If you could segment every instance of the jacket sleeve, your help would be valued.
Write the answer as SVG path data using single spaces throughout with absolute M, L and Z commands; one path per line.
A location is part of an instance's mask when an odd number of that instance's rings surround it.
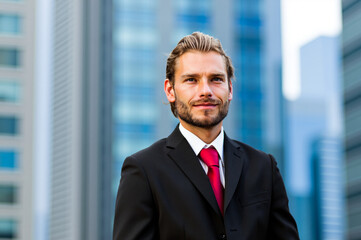
M 276 162 L 273 156 L 269 155 L 271 159 L 272 169 L 272 196 L 270 217 L 268 233 L 269 239 L 286 240 L 298 240 L 299 238 L 297 227 L 296 223 L 289 210 L 288 203 L 288 199 L 285 187 Z
M 118 190 L 116 201 L 114 222 L 113 231 L 113 240 L 133 240 L 140 239 L 144 240 L 157 239 L 157 231 L 154 208 L 155 210 L 154 202 L 147 177 L 145 171 L 140 165 L 135 157 L 128 157 L 124 162 L 122 169 L 121 178 Z

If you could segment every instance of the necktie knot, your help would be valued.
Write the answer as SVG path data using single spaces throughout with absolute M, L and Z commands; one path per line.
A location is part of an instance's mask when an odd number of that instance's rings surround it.
M 205 164 L 209 167 L 214 166 L 219 167 L 219 161 L 218 154 L 217 150 L 213 147 L 209 147 L 211 148 L 203 148 L 200 153 L 200 157 Z

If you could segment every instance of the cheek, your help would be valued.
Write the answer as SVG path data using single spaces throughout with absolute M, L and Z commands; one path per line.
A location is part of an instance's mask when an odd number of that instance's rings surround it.
M 192 89 L 177 89 L 175 93 L 176 93 L 175 95 L 177 99 L 178 101 L 178 99 L 184 102 L 188 102 L 192 100 L 194 97 L 194 95 Z
M 221 89 L 217 89 L 217 91 L 215 91 L 215 95 L 219 98 L 224 100 L 226 101 L 231 99 L 229 98 L 233 95 L 231 95 L 229 89 L 227 88 L 223 88 Z

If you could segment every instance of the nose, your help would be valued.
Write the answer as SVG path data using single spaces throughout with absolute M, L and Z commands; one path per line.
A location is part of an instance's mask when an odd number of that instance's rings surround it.
M 212 95 L 212 90 L 210 85 L 207 79 L 202 79 L 202 81 L 200 81 L 199 86 L 199 93 L 200 97 L 211 97 Z

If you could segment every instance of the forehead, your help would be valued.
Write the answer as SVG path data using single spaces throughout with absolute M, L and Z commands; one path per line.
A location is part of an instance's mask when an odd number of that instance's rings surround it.
M 214 51 L 207 52 L 203 52 L 191 50 L 185 53 L 178 58 L 176 63 L 175 74 L 180 74 L 185 72 L 190 73 L 211 73 L 215 72 L 222 73 L 226 74 L 226 66 L 224 57 L 220 54 Z

